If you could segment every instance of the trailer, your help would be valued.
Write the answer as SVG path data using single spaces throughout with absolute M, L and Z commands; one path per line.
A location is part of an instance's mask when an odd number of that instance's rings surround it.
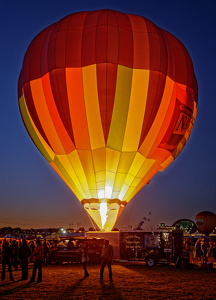
M 165 230 L 150 232 L 140 230 L 132 231 L 116 231 L 110 232 L 98 231 L 86 232 L 85 235 L 87 237 L 94 237 L 99 238 L 108 239 L 113 247 L 114 251 L 114 259 L 115 259 L 121 262 L 130 262 L 145 263 L 149 266 L 153 266 L 157 264 L 161 264 L 164 263 L 168 264 L 176 262 L 178 257 L 181 257 L 183 252 L 183 230 Z
M 119 250 L 120 262 L 145 262 L 148 266 L 152 266 L 163 263 L 168 264 L 177 262 L 177 258 L 181 256 L 183 252 L 183 232 L 180 230 L 173 230 L 167 231 L 163 230 L 161 231 L 150 232 L 140 231 L 120 231 L 119 242 Z

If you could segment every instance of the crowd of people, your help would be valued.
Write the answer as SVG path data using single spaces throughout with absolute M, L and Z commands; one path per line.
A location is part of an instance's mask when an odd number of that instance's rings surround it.
M 2 282 L 5 278 L 6 266 L 8 269 L 11 282 L 14 281 L 12 268 L 17 271 L 19 265 L 22 271 L 22 275 L 21 280 L 28 280 L 28 266 L 29 262 L 34 262 L 32 275 L 29 282 L 34 282 L 35 280 L 37 269 L 38 271 L 38 275 L 37 282 L 42 282 L 42 265 L 48 265 L 48 260 L 49 246 L 45 239 L 41 244 L 41 240 L 39 238 L 34 241 L 29 242 L 25 238 L 19 241 L 10 239 L 9 241 L 5 238 L 3 241 L 1 248 L 1 252 L 2 272 L 1 278 Z
M 216 259 L 216 242 L 215 242 L 211 239 L 204 238 L 195 240 L 194 242 L 194 240 L 190 238 L 186 238 L 184 242 L 184 250 L 188 255 L 191 263 L 196 263 L 200 261 L 207 262 L 208 262 L 210 258 L 213 258 L 215 261 Z
M 49 258 L 49 244 L 45 239 L 42 243 L 38 237 L 35 241 L 28 242 L 25 238 L 20 241 L 4 239 L 1 248 L 2 274 L 1 278 L 2 282 L 5 278 L 6 267 L 8 267 L 10 281 L 14 281 L 13 275 L 13 271 L 17 271 L 19 265 L 22 271 L 22 275 L 21 280 L 27 280 L 29 275 L 28 268 L 29 262 L 33 262 L 33 269 L 31 277 L 29 283 L 35 282 L 37 270 L 38 271 L 37 280 L 38 283 L 42 282 L 42 266 L 47 266 Z M 105 240 L 102 248 L 101 257 L 100 279 L 102 280 L 105 266 L 107 265 L 109 272 L 109 277 L 112 281 L 112 270 L 111 266 L 113 257 L 113 247 L 110 245 L 108 240 Z M 85 241 L 84 244 L 79 244 L 82 265 L 84 270 L 84 279 L 90 275 L 87 270 L 87 266 L 89 261 L 89 252 L 88 254 L 89 247 L 88 242 Z M 12 267 L 14 269 L 12 272 Z

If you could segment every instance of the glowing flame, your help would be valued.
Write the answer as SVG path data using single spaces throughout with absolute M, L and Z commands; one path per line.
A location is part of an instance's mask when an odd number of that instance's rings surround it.
M 103 230 L 104 228 L 104 226 L 106 222 L 107 218 L 107 211 L 108 213 L 107 203 L 100 203 L 100 212 L 102 227 Z

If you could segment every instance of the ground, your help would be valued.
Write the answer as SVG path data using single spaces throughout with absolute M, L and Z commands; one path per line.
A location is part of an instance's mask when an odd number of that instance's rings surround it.
M 99 269 L 100 265 L 89 265 L 88 269 L 90 276 L 84 279 L 82 266 L 79 264 L 71 264 L 51 265 L 43 268 L 43 279 L 42 283 L 33 283 L 29 284 L 28 281 L 20 281 L 21 275 L 21 270 L 13 271 L 14 281 L 9 281 L 9 274 L 7 271 L 5 280 L 0 282 L 0 299 L 92 299 L 110 299 L 114 300 L 119 299 L 216 299 L 216 269 L 211 270 L 191 269 L 174 269 L 174 266 L 160 266 L 148 267 L 144 265 L 122 265 L 119 263 L 113 265 L 113 281 L 109 280 L 107 267 L 104 271 L 104 281 L 100 281 Z M 29 278 L 32 272 L 32 265 L 29 266 Z

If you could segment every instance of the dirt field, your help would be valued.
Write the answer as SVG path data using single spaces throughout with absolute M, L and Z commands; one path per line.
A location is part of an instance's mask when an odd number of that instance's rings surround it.
M 107 268 L 105 269 L 104 280 L 100 282 L 99 273 L 100 265 L 88 265 L 90 276 L 84 280 L 82 266 L 78 264 L 63 264 L 61 265 L 52 265 L 43 268 L 43 283 L 33 283 L 29 284 L 28 281 L 20 281 L 21 275 L 21 271 L 13 271 L 14 278 L 14 282 L 9 281 L 9 275 L 7 271 L 5 281 L 0 281 L 0 299 L 93 299 L 154 299 L 216 299 L 216 269 L 211 270 L 187 269 L 176 269 L 172 266 L 156 266 L 151 268 L 143 265 L 137 266 L 113 264 L 113 281 L 109 281 Z M 32 274 L 32 265 L 28 273 Z

